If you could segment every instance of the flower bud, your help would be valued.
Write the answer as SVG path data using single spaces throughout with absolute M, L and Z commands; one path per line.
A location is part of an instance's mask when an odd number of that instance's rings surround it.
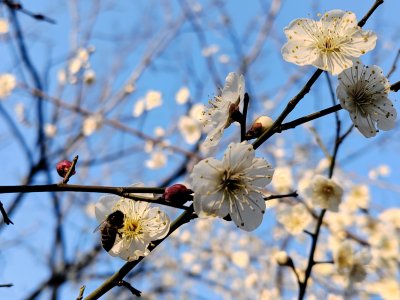
M 263 132 L 267 130 L 272 126 L 273 122 L 273 120 L 269 117 L 265 116 L 261 116 L 255 120 L 252 126 L 246 134 L 246 139 L 249 140 L 254 138 L 258 138 Z
M 65 176 L 68 172 L 72 165 L 72 162 L 67 160 L 63 160 L 56 164 L 56 166 L 57 172 L 60 176 L 64 178 Z M 71 174 L 72 175 L 76 174 L 75 169 L 74 169 Z
M 285 251 L 280 251 L 276 253 L 274 257 L 275 257 L 276 262 L 281 266 L 289 266 L 293 265 L 293 261 L 292 260 Z
M 164 193 L 162 197 L 166 202 L 170 202 L 175 204 L 179 204 L 181 205 L 192 199 L 191 193 L 192 195 L 193 191 L 192 190 L 181 184 L 175 184 L 171 186 L 166 188 Z

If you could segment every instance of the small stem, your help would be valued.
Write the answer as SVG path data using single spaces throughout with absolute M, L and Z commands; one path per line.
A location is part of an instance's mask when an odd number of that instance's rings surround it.
M 3 217 L 4 223 L 8 225 L 13 224 L 14 224 L 8 216 L 6 211 L 5 210 L 3 206 L 3 204 L 0 200 L 0 211 Z
M 117 285 L 120 286 L 126 287 L 132 294 L 138 297 L 141 297 L 141 291 L 140 291 L 135 288 L 128 282 L 124 280 L 120 280 L 122 281 L 119 281 Z
M 63 181 L 62 179 L 62 184 L 67 184 L 71 176 L 73 176 L 73 175 L 75 171 L 75 167 L 77 163 L 79 157 L 77 156 L 79 155 L 76 155 L 73 160 L 71 165 L 68 171 L 64 177 Z
M 294 192 L 286 194 L 277 195 L 273 195 L 267 196 L 263 198 L 266 202 L 267 201 L 275 199 L 291 197 L 298 197 L 298 195 L 297 191 L 294 191 Z
M 82 300 L 83 298 L 84 291 L 85 289 L 85 285 L 81 286 L 83 287 L 80 287 L 79 293 L 77 299 L 75 300 Z
M 242 119 L 240 124 L 241 126 L 241 141 L 244 141 L 246 138 L 245 139 L 246 131 L 247 114 L 249 102 L 249 97 L 248 93 L 245 93 L 244 97 L 243 106 Z

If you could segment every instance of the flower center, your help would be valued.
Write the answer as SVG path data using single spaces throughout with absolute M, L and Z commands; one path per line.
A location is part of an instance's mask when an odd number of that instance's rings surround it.
M 142 229 L 140 225 L 139 220 L 134 219 L 130 218 L 126 218 L 123 228 L 120 231 L 123 236 L 129 239 L 131 239 L 141 234 L 142 234 Z
M 336 52 L 340 51 L 340 49 L 337 42 L 334 38 L 327 36 L 318 43 L 318 48 L 323 52 Z
M 323 192 L 327 195 L 329 195 L 333 194 L 333 188 L 330 186 L 324 186 L 323 188 Z
M 222 177 L 222 184 L 223 188 L 230 191 L 234 191 L 242 188 L 243 187 L 241 175 L 239 174 L 230 174 L 230 172 L 226 170 L 225 170 Z

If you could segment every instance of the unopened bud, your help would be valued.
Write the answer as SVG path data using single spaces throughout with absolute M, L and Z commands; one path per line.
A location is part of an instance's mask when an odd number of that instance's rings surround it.
M 67 160 L 63 160 L 56 164 L 57 173 L 58 173 L 63 179 L 68 172 L 72 165 L 72 162 Z M 73 175 L 76 173 L 75 170 L 75 169 L 73 169 L 71 175 Z
M 274 256 L 277 263 L 282 266 L 289 266 L 293 265 L 292 259 L 291 259 L 285 251 L 279 251 L 279 252 L 274 255 L 276 256 Z
M 269 129 L 272 125 L 273 123 L 273 121 L 270 117 L 266 116 L 261 116 L 255 120 L 252 126 L 246 134 L 246 139 L 248 140 L 252 139 L 257 138 L 265 131 Z
M 164 193 L 162 197 L 166 202 L 170 202 L 176 204 L 183 204 L 190 200 L 192 200 L 192 196 L 190 195 L 194 192 L 192 190 L 181 184 L 175 184 L 171 186 L 166 188 Z

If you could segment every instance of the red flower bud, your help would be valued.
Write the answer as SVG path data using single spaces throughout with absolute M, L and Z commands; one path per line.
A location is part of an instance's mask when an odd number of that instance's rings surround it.
M 68 172 L 72 165 L 72 162 L 67 160 L 63 160 L 56 164 L 56 166 L 57 172 L 63 179 Z M 75 169 L 74 169 L 71 174 L 72 175 L 76 174 Z
M 192 198 L 191 194 L 194 192 L 192 190 L 181 184 L 175 184 L 171 186 L 166 188 L 164 193 L 162 197 L 166 202 L 170 202 L 176 204 L 183 204 L 188 201 L 193 199 Z

